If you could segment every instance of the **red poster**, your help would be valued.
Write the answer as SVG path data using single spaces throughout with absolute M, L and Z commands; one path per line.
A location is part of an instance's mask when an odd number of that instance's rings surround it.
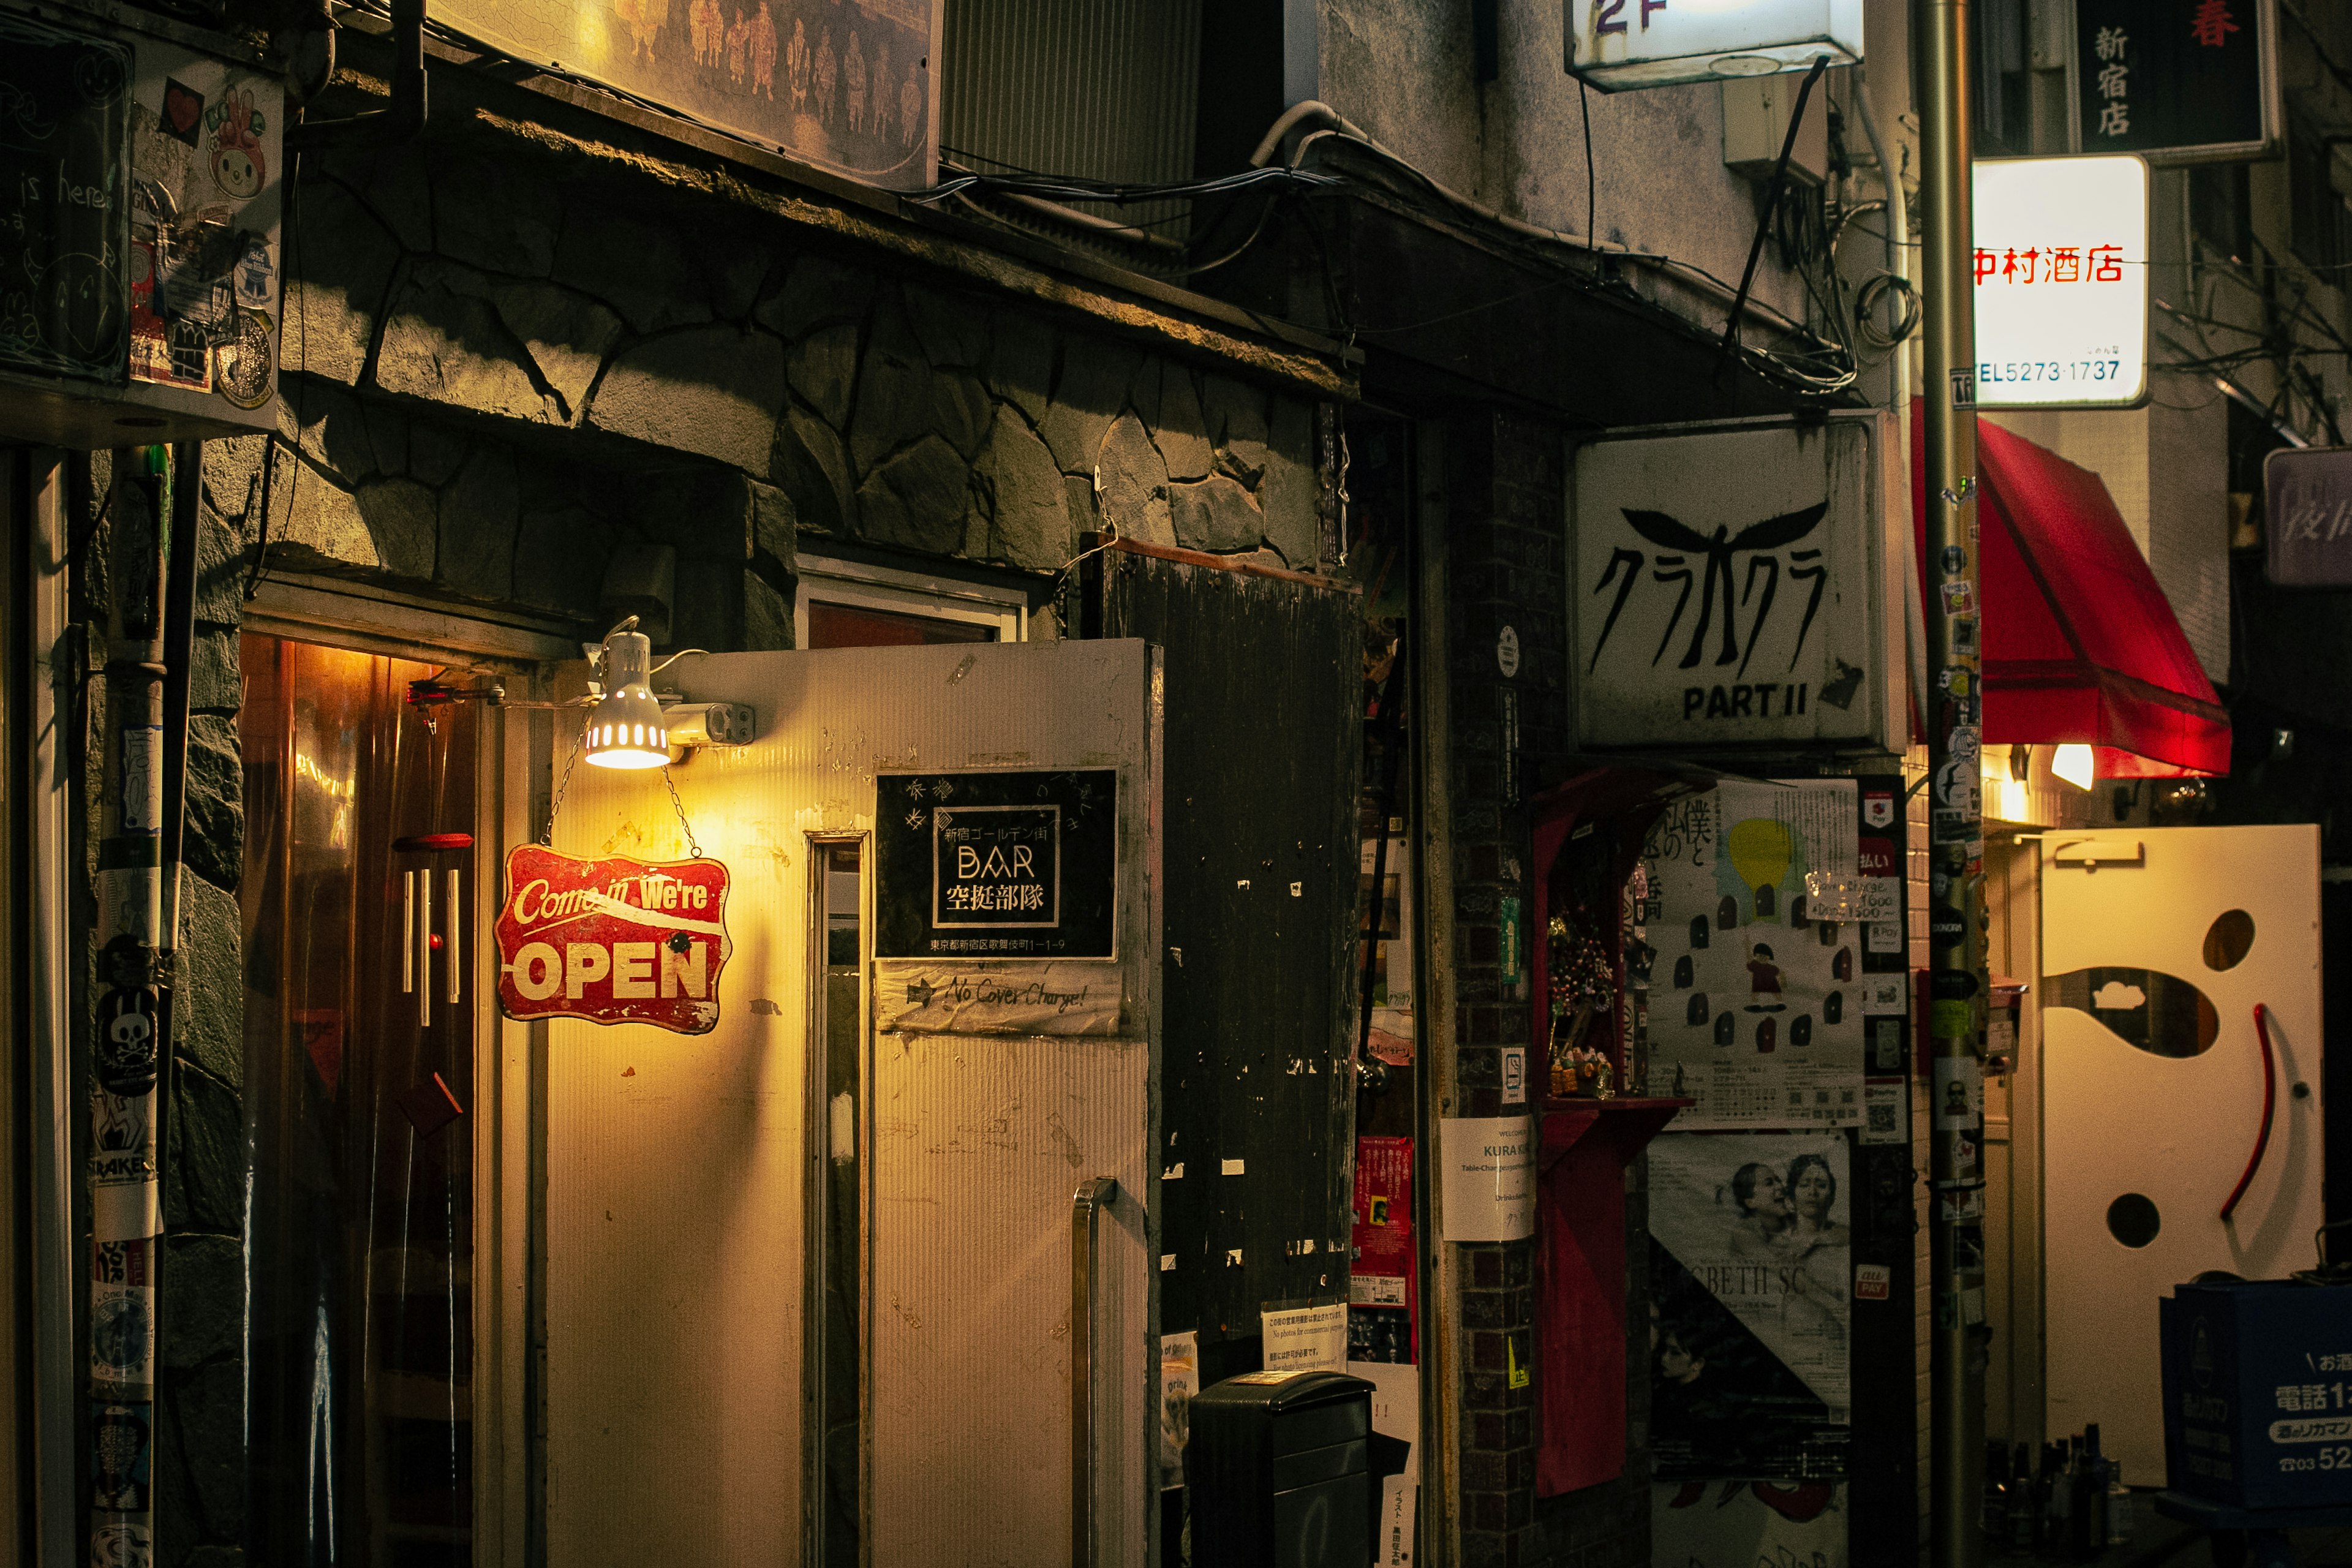
M 1414 1233 L 1412 1220 L 1413 1140 L 1408 1137 L 1364 1136 L 1357 1140 L 1352 1241 L 1357 1254 L 1350 1279 L 1350 1302 L 1357 1307 L 1382 1306 L 1413 1310 L 1417 1305 Z
M 501 1012 L 517 1021 L 564 1016 L 604 1024 L 641 1023 L 688 1034 L 708 1033 L 719 1021 L 719 977 L 731 949 L 723 922 L 729 876 L 724 865 L 711 858 L 655 864 L 622 857 L 583 859 L 528 844 L 508 857 L 506 898 L 496 923 Z

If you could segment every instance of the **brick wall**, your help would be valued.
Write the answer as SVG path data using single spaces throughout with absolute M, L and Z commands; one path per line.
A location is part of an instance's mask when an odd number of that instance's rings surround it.
M 1546 764 L 1569 749 L 1564 439 L 1558 428 L 1509 415 L 1482 414 L 1449 426 L 1445 458 L 1452 781 L 1459 1100 L 1447 1114 L 1474 1117 L 1501 1115 L 1501 1048 L 1530 1046 L 1528 967 L 1541 937 L 1528 931 L 1516 974 L 1503 972 L 1502 900 L 1531 900 L 1531 822 L 1527 801 Z M 1538 1427 L 1533 1242 L 1465 1246 L 1461 1312 L 1466 1368 L 1459 1403 L 1464 1565 L 1552 1564 L 1566 1568 L 1612 1568 L 1647 1560 L 1646 1377 L 1629 1336 L 1630 1441 L 1636 1451 L 1622 1480 L 1539 1503 L 1534 1493 Z M 1629 1202 L 1632 1322 L 1647 1316 L 1642 1194 Z M 1520 645 L 1517 674 L 1506 677 L 1496 648 L 1507 626 Z M 1509 1386 L 1513 1363 L 1530 1374 L 1523 1387 Z

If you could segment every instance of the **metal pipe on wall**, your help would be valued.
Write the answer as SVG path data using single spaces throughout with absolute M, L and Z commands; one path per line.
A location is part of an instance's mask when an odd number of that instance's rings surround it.
M 1967 91 L 1970 20 L 1969 0 L 1912 0 L 1916 93 L 1922 121 L 1923 387 L 1927 661 L 1933 713 L 1928 713 L 1929 791 L 1928 998 L 1931 1353 L 1931 1562 L 1935 1568 L 1977 1568 L 1983 1557 L 1978 1514 L 1982 1486 L 1986 1343 L 1983 1250 L 1982 1079 L 1986 996 L 1981 907 L 1982 837 L 1979 775 L 1981 711 L 1970 140 Z

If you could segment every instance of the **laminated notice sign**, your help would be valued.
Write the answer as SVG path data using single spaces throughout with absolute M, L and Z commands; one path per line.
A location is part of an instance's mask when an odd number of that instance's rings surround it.
M 1269 1373 L 1292 1373 L 1317 1371 L 1345 1371 L 1347 1352 L 1347 1308 L 1344 1303 L 1326 1306 L 1261 1311 L 1265 1370 Z
M 714 858 L 654 864 L 624 857 L 586 859 L 525 844 L 508 857 L 507 896 L 496 922 L 500 1010 L 510 1018 L 577 1017 L 602 1024 L 643 1023 L 688 1035 L 708 1032 L 719 1022 L 719 976 L 732 949 L 724 924 L 729 870 Z
M 1535 1124 L 1529 1116 L 1449 1119 L 1442 1120 L 1440 1150 L 1444 1163 L 1444 1237 L 1449 1243 L 1522 1239 L 1533 1235 Z

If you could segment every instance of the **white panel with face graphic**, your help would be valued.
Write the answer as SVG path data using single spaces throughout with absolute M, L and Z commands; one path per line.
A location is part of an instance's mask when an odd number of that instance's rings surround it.
M 2211 1269 L 2259 1279 L 2309 1267 L 2322 1207 L 2318 830 L 2310 825 L 2051 834 L 2042 843 L 2042 973 L 2038 986 L 2043 1047 L 2048 1430 L 2063 1435 L 2095 1421 L 2134 1485 L 2163 1477 L 2157 1300 L 2174 1286 Z M 2266 1010 L 2274 1058 L 2275 1117 L 2263 1161 L 2229 1223 L 2218 1217 L 2259 1140 L 2264 1096 L 2263 1058 L 2253 1017 L 2258 1003 Z M 2096 857 L 2089 846 L 2110 840 L 2127 858 Z M 2139 862 L 2127 858 L 2130 841 L 2145 847 Z

